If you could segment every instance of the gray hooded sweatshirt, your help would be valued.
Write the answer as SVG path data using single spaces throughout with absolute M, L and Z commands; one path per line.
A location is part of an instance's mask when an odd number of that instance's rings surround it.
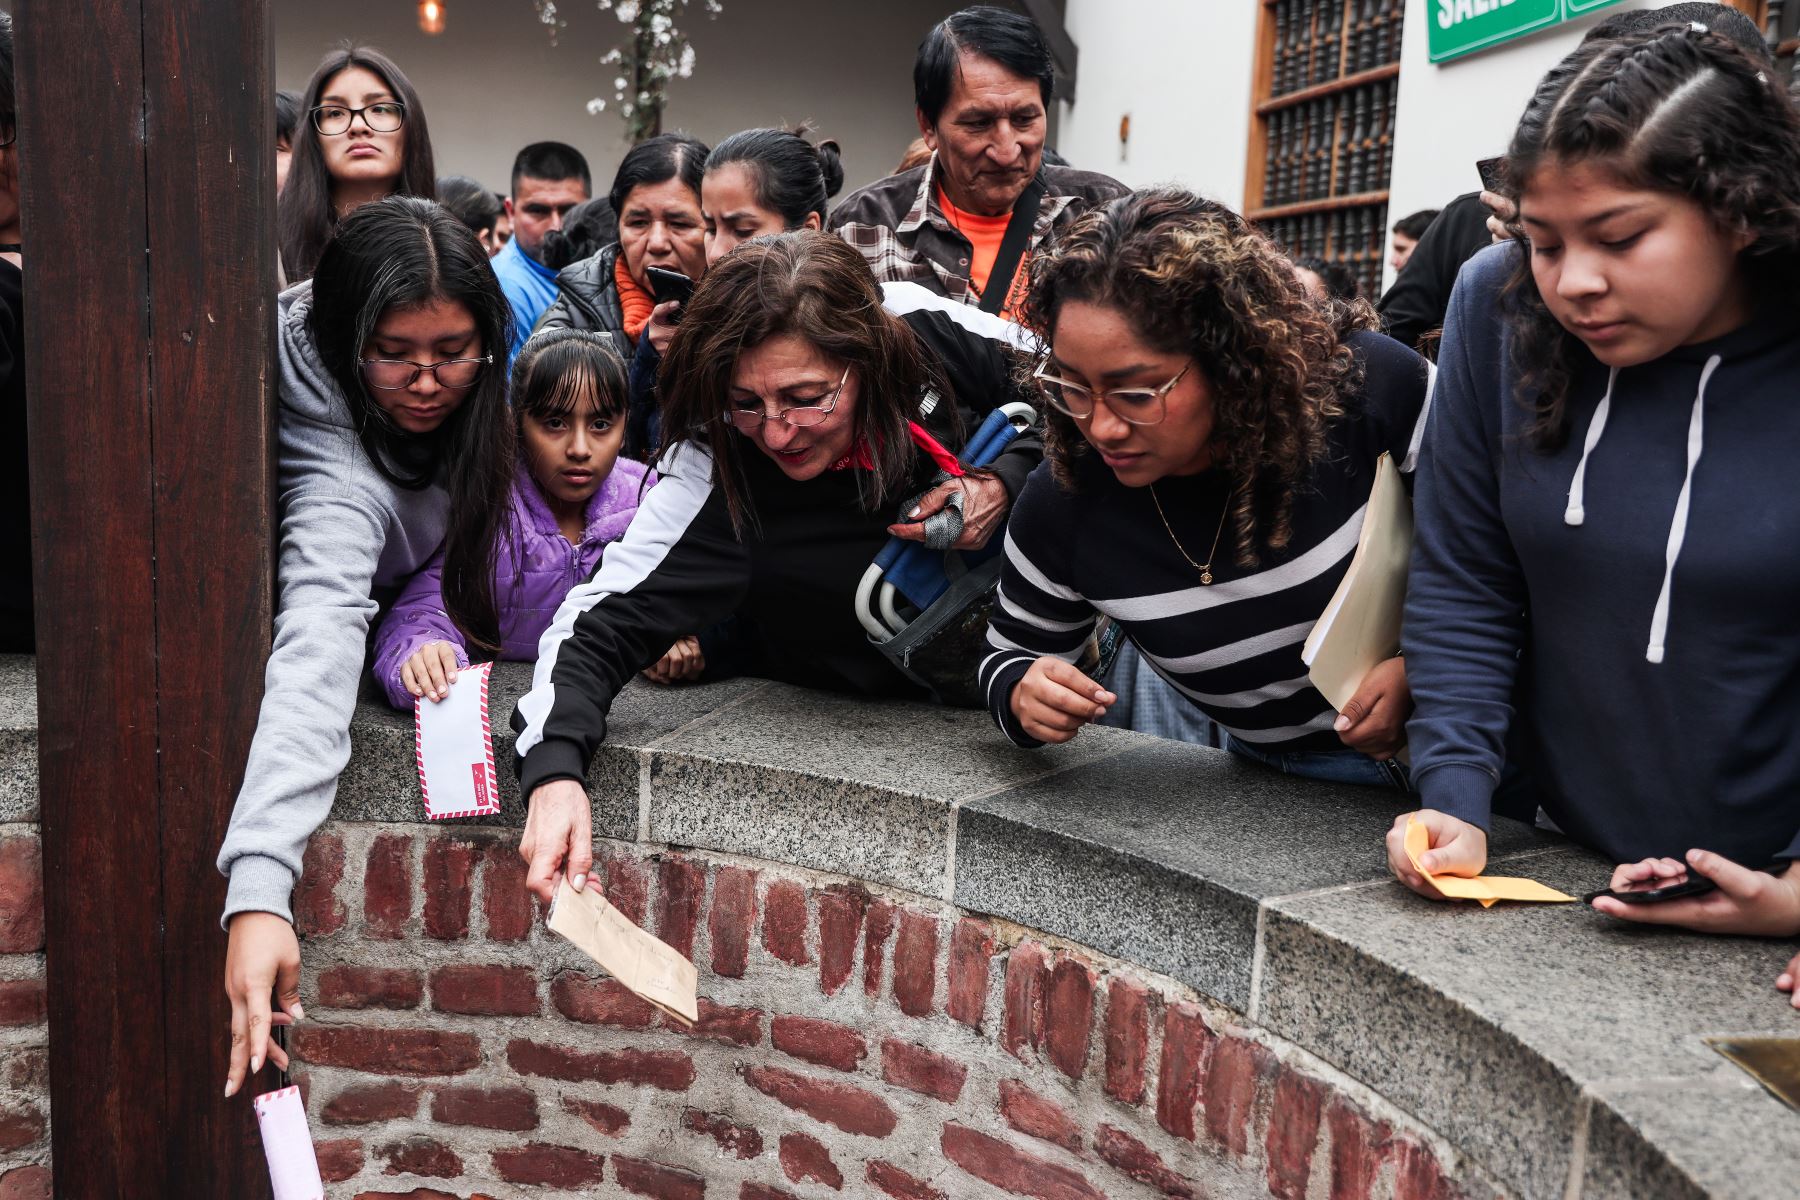
M 241 911 L 267 911 L 291 919 L 290 900 L 308 838 L 329 815 L 339 776 L 350 754 L 349 731 L 363 668 L 368 631 L 377 611 L 376 590 L 399 587 L 442 544 L 448 517 L 448 495 L 437 485 L 414 492 L 394 486 L 377 471 L 352 428 L 349 403 L 321 361 L 306 324 L 312 301 L 310 281 L 289 289 L 280 297 L 279 384 L 279 512 L 278 608 L 258 724 L 218 867 L 230 878 L 224 920 Z

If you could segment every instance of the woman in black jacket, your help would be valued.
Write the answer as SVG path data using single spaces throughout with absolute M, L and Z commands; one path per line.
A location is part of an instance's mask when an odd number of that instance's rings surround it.
M 618 242 L 558 272 L 559 295 L 539 320 L 536 331 L 565 328 L 615 334 L 625 339 L 620 351 L 628 359 L 654 307 L 654 292 L 647 272 L 650 267 L 664 268 L 697 279 L 706 267 L 699 187 L 709 147 L 686 134 L 663 134 L 638 144 L 625 156 L 615 176 L 609 199 L 617 218 Z
M 570 592 L 542 644 L 534 687 L 514 712 L 522 791 L 531 809 L 520 852 L 530 863 L 527 887 L 547 899 L 565 862 L 572 887 L 580 888 L 591 863 L 588 800 L 581 781 L 605 730 L 606 713 L 620 688 L 683 634 L 735 615 L 756 673 L 793 683 L 873 695 L 923 695 L 871 644 L 852 612 L 856 586 L 890 533 L 909 531 L 952 490 L 962 491 L 965 522 L 958 546 L 976 548 L 993 535 L 1043 450 L 1035 436 L 1019 437 L 983 472 L 963 473 L 952 452 L 992 409 L 1018 396 L 1003 322 L 963 305 L 886 303 L 861 253 L 833 235 L 808 231 L 782 234 L 745 244 L 716 264 L 692 297 L 664 368 L 663 425 L 670 445 L 658 467 L 659 477 L 624 538 L 609 549 L 594 579 Z M 901 514 L 902 503 L 930 489 L 934 497 Z M 940 469 L 957 478 L 933 489 Z

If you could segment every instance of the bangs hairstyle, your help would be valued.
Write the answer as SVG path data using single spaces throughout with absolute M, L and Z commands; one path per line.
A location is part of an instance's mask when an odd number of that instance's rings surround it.
M 317 67 L 302 96 L 291 148 L 292 156 L 289 177 L 278 201 L 277 222 L 281 259 L 290 285 L 311 277 L 338 222 L 332 199 L 332 184 L 311 114 L 332 80 L 350 68 L 362 68 L 377 76 L 403 108 L 401 171 L 392 194 L 435 199 L 435 167 L 425 112 L 416 90 L 395 62 L 375 49 L 347 43 L 327 54 Z
M 868 512 L 897 501 L 909 483 L 917 455 L 906 425 L 918 417 L 922 393 L 933 389 L 940 396 L 937 409 L 956 423 L 955 399 L 941 370 L 926 355 L 908 325 L 883 309 L 880 289 L 862 253 L 834 234 L 805 230 L 754 239 L 740 246 L 709 269 L 688 303 L 659 373 L 665 451 L 694 440 L 711 448 L 715 476 L 739 536 L 755 523 L 743 477 L 744 455 L 761 453 L 728 423 L 727 408 L 732 379 L 740 354 L 774 337 L 791 334 L 813 344 L 839 371 L 848 366 L 857 383 L 852 444 L 865 449 L 872 465 L 858 473 L 862 507 Z
M 516 414 L 540 420 L 570 417 L 591 400 L 597 415 L 614 420 L 624 417 L 628 402 L 627 369 L 608 336 L 588 331 L 560 329 L 541 334 L 528 341 L 514 362 L 511 377 L 512 406 Z
M 396 487 L 419 491 L 435 484 L 445 488 L 449 498 L 443 577 L 445 610 L 471 643 L 491 652 L 497 649 L 498 627 L 493 594 L 494 557 L 505 530 L 514 465 L 515 429 L 507 410 L 504 361 L 511 325 L 511 309 L 474 234 L 438 203 L 413 197 L 393 197 L 363 205 L 346 217 L 324 251 L 313 279 L 308 329 L 323 364 L 346 399 L 355 433 L 376 470 Z M 396 427 L 363 382 L 360 360 L 383 314 L 440 300 L 460 304 L 473 318 L 483 354 L 494 356 L 443 423 L 428 435 L 412 435 Z
M 1053 354 L 1052 338 L 1063 306 L 1071 300 L 1120 310 L 1145 342 L 1164 352 L 1191 356 L 1212 394 L 1213 426 L 1210 445 L 1214 466 L 1231 481 L 1235 561 L 1244 568 L 1257 566 L 1259 547 L 1279 550 L 1289 543 L 1294 495 L 1326 451 L 1328 423 L 1342 413 L 1339 397 L 1361 385 L 1361 366 L 1342 335 L 1375 326 L 1374 311 L 1364 302 L 1326 307 L 1309 299 L 1289 261 L 1276 246 L 1232 210 L 1179 188 L 1138 191 L 1083 216 L 1057 239 L 1032 254 L 1024 320 Z M 1046 449 L 1054 477 L 1064 489 L 1075 490 L 1077 461 L 1092 451 L 1073 419 L 1045 404 Z
M 1506 159 L 1506 190 L 1515 204 L 1544 165 L 1590 163 L 1603 167 L 1621 186 L 1687 197 L 1698 203 L 1719 229 L 1754 238 L 1739 257 L 1759 304 L 1796 305 L 1792 278 L 1800 268 L 1800 116 L 1771 74 L 1732 40 L 1693 24 L 1639 31 L 1610 42 L 1597 39 L 1585 43 L 1545 76 L 1521 118 Z M 1566 400 L 1577 365 L 1587 360 L 1586 348 L 1552 316 L 1537 288 L 1529 252 L 1518 255 L 1501 307 L 1512 329 L 1511 359 L 1519 380 L 1516 399 L 1536 414 L 1526 436 L 1535 448 L 1550 453 L 1565 443 L 1569 430 Z

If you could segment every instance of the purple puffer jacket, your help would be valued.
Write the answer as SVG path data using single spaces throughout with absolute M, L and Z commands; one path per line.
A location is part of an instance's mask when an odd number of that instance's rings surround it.
M 513 539 L 498 552 L 494 593 L 502 641 L 500 657 L 508 660 L 535 661 L 539 642 L 568 591 L 594 574 L 606 546 L 621 537 L 635 515 L 646 476 L 653 485 L 656 477 L 644 464 L 620 457 L 588 504 L 586 529 L 578 547 L 563 537 L 543 495 L 522 467 L 512 491 Z M 394 708 L 411 709 L 416 701 L 401 682 L 401 665 L 426 643 L 442 640 L 453 645 L 459 666 L 469 665 L 461 636 L 445 612 L 441 592 L 442 548 L 409 580 L 378 628 L 373 673 Z

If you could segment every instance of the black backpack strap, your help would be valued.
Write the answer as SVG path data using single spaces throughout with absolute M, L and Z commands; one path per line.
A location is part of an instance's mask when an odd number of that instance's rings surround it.
M 1015 204 L 979 305 L 982 310 L 997 315 L 1002 311 L 1012 290 L 1016 273 L 1026 251 L 1030 235 L 1035 227 L 1046 190 L 1040 174 L 1035 176 Z

